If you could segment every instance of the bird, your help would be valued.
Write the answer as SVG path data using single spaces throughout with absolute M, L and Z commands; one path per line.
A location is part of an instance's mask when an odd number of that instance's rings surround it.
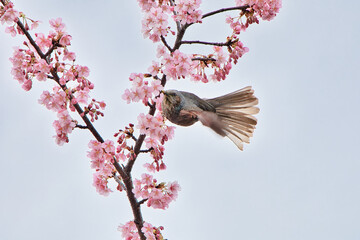
M 165 118 L 176 125 L 185 126 L 189 126 L 199 121 L 205 126 L 210 128 L 219 135 L 223 137 L 227 137 L 241 150 L 243 150 L 243 143 L 249 143 L 258 120 L 253 116 L 259 112 L 259 109 L 256 105 L 258 104 L 258 100 L 254 95 L 254 91 L 251 86 L 248 86 L 238 90 L 222 96 L 208 99 L 199 97 L 193 93 L 175 90 L 165 90 L 161 91 L 164 96 L 161 103 L 162 113 Z

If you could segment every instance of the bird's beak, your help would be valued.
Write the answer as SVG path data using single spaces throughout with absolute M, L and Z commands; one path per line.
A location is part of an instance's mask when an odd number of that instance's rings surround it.
M 162 93 L 166 96 L 168 96 L 168 93 L 167 95 L 166 91 L 161 90 L 160 93 Z

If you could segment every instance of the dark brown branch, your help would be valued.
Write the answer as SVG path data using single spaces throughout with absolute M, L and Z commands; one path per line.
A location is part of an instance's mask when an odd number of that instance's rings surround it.
M 155 149 L 152 147 L 151 148 L 144 150 L 140 150 L 139 153 L 147 153 L 152 151 L 153 150 Z
M 137 139 L 133 134 L 132 134 L 128 133 L 127 135 L 131 137 L 136 143 Z
M 238 10 L 245 11 L 250 7 L 249 5 L 246 5 L 242 6 L 232 7 L 219 9 L 205 14 L 202 16 L 202 20 L 203 19 L 216 14 L 228 11 Z
M 146 199 L 148 198 L 144 199 L 138 202 L 139 206 L 140 205 L 146 202 L 148 199 Z
M 172 52 L 172 49 L 171 48 L 166 41 L 166 40 L 161 34 L 161 38 L 160 36 L 162 42 L 169 51 Z
M 185 33 L 186 29 L 192 24 L 187 24 L 183 25 L 180 29 L 181 30 L 178 30 L 177 36 L 174 44 L 174 48 L 173 46 L 171 53 L 172 52 L 180 48 L 181 44 L 181 42 Z
M 77 124 L 76 125 L 75 127 L 78 128 L 82 129 L 86 129 L 89 127 Z
M 211 42 L 200 41 L 196 40 L 198 41 L 181 41 L 180 44 L 200 44 L 205 45 L 222 46 L 228 46 L 232 45 L 235 41 L 228 41 L 223 43 Z
M 46 53 L 45 54 L 46 59 L 49 55 L 50 57 L 50 55 L 55 49 L 58 45 L 58 43 L 56 42 L 52 44 L 54 45 L 51 46 L 51 49 L 50 47 Z
M 41 50 L 40 48 L 33 39 L 32 37 L 26 29 L 25 27 L 19 19 L 18 20 L 17 22 L 16 22 L 19 27 L 27 38 L 32 46 L 33 46 L 38 54 L 42 59 L 46 60 L 46 56 L 44 54 Z
M 197 57 L 195 58 L 190 59 L 193 61 L 197 61 L 196 60 L 205 62 L 210 61 L 216 61 L 216 59 L 214 58 L 209 58 L 203 57 L 205 58 Z

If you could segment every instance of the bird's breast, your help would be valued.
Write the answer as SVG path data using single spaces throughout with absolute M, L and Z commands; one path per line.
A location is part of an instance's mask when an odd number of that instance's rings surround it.
M 198 121 L 198 119 L 196 113 L 191 111 L 187 111 L 182 108 L 181 105 L 177 105 L 179 106 L 171 107 L 163 107 L 163 115 L 171 122 L 178 125 L 185 126 L 189 126 L 193 124 Z

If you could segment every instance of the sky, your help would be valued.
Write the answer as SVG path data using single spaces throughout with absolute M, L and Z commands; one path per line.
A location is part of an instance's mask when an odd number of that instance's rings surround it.
M 292 240 L 344 239 L 349 240 L 360 239 L 360 161 L 360 120 L 360 28 L 358 18 L 359 1 L 350 0 L 343 6 L 339 1 L 329 0 L 283 1 L 283 8 L 273 21 L 253 25 L 239 38 L 249 50 L 234 68 L 225 82 L 204 84 L 184 80 L 168 83 L 167 88 L 191 91 L 201 97 L 215 97 L 251 85 L 259 99 L 258 125 L 250 144 L 241 152 L 230 140 L 221 138 L 199 123 L 189 127 L 176 127 L 175 138 L 166 144 L 165 161 L 168 169 L 155 177 L 163 181 L 178 181 L 182 189 L 177 200 L 166 211 L 143 208 L 143 220 L 166 227 L 162 234 L 169 240 L 197 239 Z M 0 239 L 8 240 L 121 239 L 117 226 L 133 219 L 125 193 L 114 192 L 107 197 L 100 196 L 92 185 L 92 171 L 87 154 L 90 134 L 83 130 L 76 130 L 70 136 L 70 143 L 63 146 L 55 145 L 52 123 L 57 116 L 37 103 L 40 94 L 52 86 L 51 82 L 43 83 L 36 82 L 30 92 L 23 91 L 18 83 L 12 79 L 9 59 L 14 47 L 24 40 L 5 35 L 3 25 L 0 36 L 0 133 L 0 189 Z M 128 79 L 131 72 L 145 72 L 155 58 L 157 46 L 141 35 L 141 12 L 136 1 L 84 1 L 24 0 L 15 0 L 15 7 L 30 17 L 44 22 L 38 30 L 48 32 L 48 20 L 61 16 L 73 38 L 71 48 L 77 55 L 77 63 L 88 66 L 91 72 L 90 79 L 95 84 L 94 97 L 107 103 L 105 117 L 94 124 L 104 138 L 111 138 L 116 131 L 131 122 L 135 122 L 138 114 L 147 110 L 140 104 L 127 104 L 120 97 L 130 85 Z M 221 14 L 186 32 L 185 40 L 221 41 L 230 30 L 224 21 L 226 14 Z M 218 1 L 212 0 L 203 2 L 204 12 L 235 5 L 232 0 Z M 135 165 L 133 177 L 137 177 L 144 171 L 142 164 L 147 158 L 142 156 Z

